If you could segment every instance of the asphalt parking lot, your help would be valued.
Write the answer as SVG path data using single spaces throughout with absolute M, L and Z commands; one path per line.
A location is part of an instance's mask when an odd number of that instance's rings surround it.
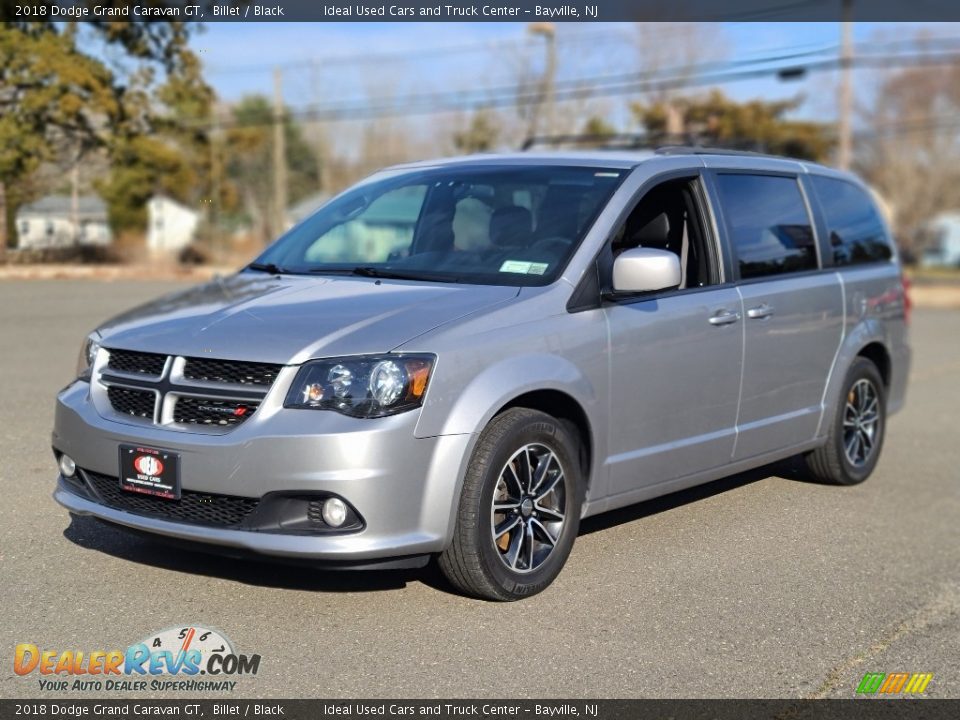
M 56 473 L 49 446 L 54 394 L 72 379 L 79 342 L 97 322 L 131 305 L 183 286 L 171 282 L 9 281 L 0 282 L 0 389 L 0 565 L 4 577 L 0 589 L 0 697 L 42 697 L 35 676 L 19 677 L 12 672 L 13 646 L 24 641 L 59 650 L 124 648 L 159 629 L 191 623 L 220 628 L 241 652 L 262 654 L 260 674 L 239 681 L 237 697 L 850 697 L 864 672 L 934 672 L 928 696 L 960 696 L 960 311 L 915 311 L 911 327 L 915 356 L 907 407 L 890 421 L 884 454 L 874 477 L 858 488 L 832 488 L 800 481 L 789 464 L 740 476 L 586 521 L 566 569 L 552 588 L 532 600 L 511 604 L 489 604 L 453 595 L 434 571 L 338 574 L 222 559 L 175 549 L 82 519 L 73 521 L 50 498 Z

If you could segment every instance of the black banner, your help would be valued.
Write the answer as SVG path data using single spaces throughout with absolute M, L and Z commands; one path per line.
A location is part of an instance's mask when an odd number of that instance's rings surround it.
M 837 21 L 844 19 L 863 21 L 960 21 L 960 4 L 955 0 L 926 0 L 919 2 L 904 0 L 856 0 L 849 5 L 849 16 L 844 16 L 844 0 L 701 0 L 584 0 L 569 2 L 542 0 L 498 0 L 471 3 L 423 0 L 267 0 L 262 1 L 240 0 L 51 0 L 0 0 L 0 19 L 17 22 L 174 20 L 196 22 L 304 21 L 308 22 L 367 21 L 503 22 L 716 21 Z
M 902 718 L 922 718 L 930 720 L 952 720 L 960 715 L 960 700 L 914 699 L 877 700 L 864 698 L 844 700 L 432 700 L 277 700 L 273 699 L 211 700 L 90 699 L 78 700 L 0 700 L 0 719 L 23 718 L 115 718 L 151 720 L 170 717 L 207 718 L 282 718 L 289 720 L 328 720 L 350 718 L 486 718 L 496 720 L 512 720 L 516 718 L 626 720 L 738 720 L 754 719 L 787 720 L 892 720 Z

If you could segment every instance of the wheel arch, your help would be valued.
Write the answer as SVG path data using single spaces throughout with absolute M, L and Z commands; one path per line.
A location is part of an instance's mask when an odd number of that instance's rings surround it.
M 836 357 L 830 376 L 826 384 L 822 403 L 823 411 L 817 434 L 818 439 L 825 437 L 829 425 L 829 421 L 836 409 L 848 371 L 857 358 L 862 357 L 868 359 L 877 366 L 883 380 L 885 390 L 889 390 L 893 372 L 891 350 L 883 324 L 874 319 L 860 323 L 845 337 Z
M 479 435 L 496 415 L 512 407 L 527 407 L 542 411 L 574 425 L 585 449 L 586 457 L 581 456 L 581 464 L 586 463 L 583 474 L 585 485 L 585 503 L 591 494 L 604 492 L 601 469 L 597 465 L 603 454 L 598 438 L 604 437 L 605 416 L 601 411 L 603 395 L 597 392 L 594 381 L 569 359 L 553 353 L 535 352 L 503 359 L 484 368 L 465 383 L 461 375 L 437 384 L 430 390 L 415 432 L 417 437 L 448 435 L 469 436 L 454 475 L 452 463 L 445 465 L 448 471 L 434 483 L 438 498 L 449 500 L 448 535 L 452 528 L 458 500 L 462 491 L 463 481 Z M 433 407 L 429 395 L 442 399 Z
M 512 408 L 524 408 L 541 411 L 568 425 L 579 441 L 579 464 L 586 484 L 585 491 L 589 490 L 592 476 L 591 467 L 594 455 L 595 442 L 589 417 L 580 403 L 571 395 L 563 391 L 552 389 L 545 389 L 527 392 L 516 397 L 505 404 L 494 413 L 494 417 Z
M 863 347 L 857 352 L 856 357 L 863 357 L 874 363 L 877 367 L 883 380 L 885 388 L 888 389 L 890 385 L 892 365 L 891 356 L 888 348 L 881 341 L 872 341 Z

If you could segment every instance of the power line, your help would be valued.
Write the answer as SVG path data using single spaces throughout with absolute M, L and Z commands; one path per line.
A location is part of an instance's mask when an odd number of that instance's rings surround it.
M 415 50 L 400 50 L 396 51 L 319 56 L 311 58 L 278 63 L 254 63 L 243 65 L 232 64 L 228 66 L 205 65 L 204 72 L 211 75 L 271 73 L 278 67 L 284 72 L 299 70 L 313 70 L 319 67 L 351 65 L 358 66 L 396 61 L 404 61 L 473 54 L 511 47 L 515 48 L 534 49 L 537 44 L 533 39 L 525 37 L 514 37 L 473 43 L 455 46 L 440 46 Z M 891 49 L 909 47 L 924 47 L 932 49 L 946 47 L 955 48 L 960 41 L 960 36 L 942 36 L 919 39 L 870 41 L 865 40 L 854 42 L 854 50 L 858 53 L 879 48 Z M 582 31 L 575 34 L 560 34 L 557 38 L 558 46 L 565 48 L 585 42 L 609 39 L 630 42 L 628 34 L 622 30 L 601 29 L 593 31 Z M 819 45 L 814 50 L 802 51 L 811 54 L 818 52 L 833 52 L 839 48 L 839 44 Z M 664 32 L 664 37 L 681 32 L 680 28 Z M 782 51 L 786 54 L 792 50 L 788 48 Z M 751 62 L 748 58 L 737 62 Z M 798 44 L 795 48 L 806 47 Z
M 272 72 L 277 66 L 283 71 L 307 70 L 320 66 L 341 66 L 346 65 L 361 66 L 396 61 L 410 61 L 458 55 L 467 55 L 494 51 L 505 48 L 534 48 L 537 44 L 535 40 L 527 37 L 512 37 L 464 44 L 409 50 L 403 50 L 322 56 L 306 59 L 289 61 L 277 64 L 256 64 L 221 66 L 212 65 L 205 67 L 205 72 L 212 75 L 251 74 L 262 72 Z M 619 30 L 601 29 L 558 36 L 558 43 L 567 46 L 605 39 L 627 40 L 625 34 Z
M 747 10 L 728 13 L 721 13 L 708 18 L 713 22 L 723 19 L 735 19 L 745 21 L 753 21 L 764 20 L 785 15 L 790 15 L 792 19 L 796 19 L 793 14 L 799 10 L 810 10 L 811 6 L 822 4 L 830 0 L 798 0 L 768 7 L 763 7 L 752 10 Z
M 746 67 L 775 65 L 797 60 L 813 58 L 823 55 L 825 51 L 836 50 L 837 46 L 797 52 L 791 52 L 755 58 L 668 67 L 651 72 L 647 71 L 623 73 L 609 75 L 568 78 L 556 81 L 555 87 L 558 92 L 581 93 L 586 87 L 593 91 L 611 85 L 632 84 L 640 80 L 651 81 L 683 81 L 708 72 L 712 77 L 720 71 Z M 410 94 L 387 101 L 389 105 L 402 103 L 403 107 L 448 104 L 452 101 L 466 110 L 502 98 L 517 104 L 538 101 L 541 93 L 539 77 L 528 83 L 454 91 L 444 91 Z M 359 98 L 334 104 L 302 106 L 287 114 L 333 111 L 343 113 L 368 111 L 372 108 L 388 107 L 382 98 Z M 783 68 L 765 69 L 769 73 L 774 73 Z
M 500 108 L 538 102 L 540 95 L 535 87 L 514 86 L 499 88 L 491 92 L 476 91 L 431 93 L 400 96 L 391 100 L 358 101 L 309 106 L 288 110 L 285 117 L 301 120 L 326 121 L 355 120 L 391 117 L 426 115 Z M 733 64 L 721 70 L 680 77 L 674 76 L 657 77 L 644 73 L 621 74 L 612 76 L 598 76 L 559 83 L 554 93 L 558 102 L 650 92 L 733 82 L 774 76 L 787 69 L 813 73 L 832 71 L 840 67 L 843 59 L 836 57 L 808 61 L 799 66 L 740 68 Z M 935 54 L 878 54 L 857 56 L 850 66 L 855 69 L 941 65 L 960 61 L 960 46 L 957 51 Z M 184 125 L 203 126 L 209 122 L 205 119 L 180 121 Z M 231 126 L 256 126 L 267 122 L 229 122 Z M 770 65 L 769 61 L 763 59 L 755 64 Z

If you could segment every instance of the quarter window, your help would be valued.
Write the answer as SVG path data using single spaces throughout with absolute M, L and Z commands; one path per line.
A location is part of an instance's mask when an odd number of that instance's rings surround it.
M 811 176 L 812 185 L 822 208 L 829 231 L 829 240 L 835 265 L 851 265 L 889 260 L 892 256 L 892 249 L 883 221 L 867 193 L 852 183 L 842 180 L 820 176 Z
M 740 278 L 745 279 L 813 270 L 818 267 L 814 234 L 808 212 L 796 178 L 742 174 L 721 174 L 716 179 L 730 238 L 739 264 Z

